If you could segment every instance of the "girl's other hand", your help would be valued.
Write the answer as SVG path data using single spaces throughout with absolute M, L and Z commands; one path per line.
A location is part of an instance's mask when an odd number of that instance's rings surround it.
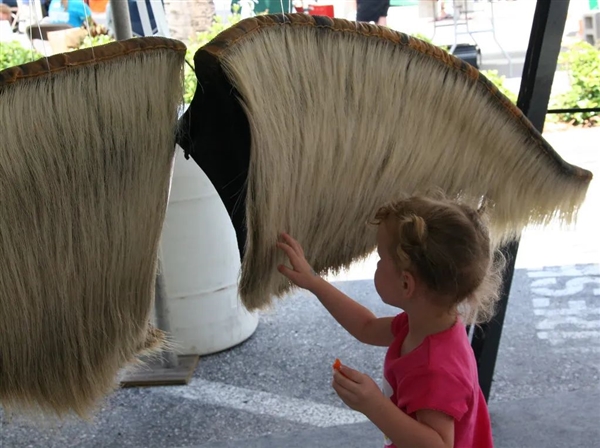
M 332 387 L 345 404 L 356 411 L 368 414 L 379 407 L 385 397 L 379 387 L 372 378 L 365 374 L 340 364 L 340 368 L 334 369 Z

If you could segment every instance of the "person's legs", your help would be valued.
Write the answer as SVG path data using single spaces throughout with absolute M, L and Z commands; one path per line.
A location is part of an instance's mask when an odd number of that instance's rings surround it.
M 390 5 L 390 0 L 383 0 L 380 4 L 380 8 L 379 17 L 377 21 L 377 24 L 381 26 L 387 26 L 387 18 L 388 12 Z
M 375 7 L 377 0 L 357 0 L 357 11 L 356 22 L 377 22 L 379 16 Z
M 382 26 L 387 26 L 387 14 L 390 4 L 389 0 L 357 0 L 357 21 L 362 22 L 372 22 Z

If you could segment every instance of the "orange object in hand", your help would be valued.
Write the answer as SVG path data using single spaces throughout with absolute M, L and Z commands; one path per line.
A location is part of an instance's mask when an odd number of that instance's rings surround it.
M 344 373 L 340 371 L 341 365 L 342 367 L 341 361 L 337 358 L 336 358 L 333 365 L 333 369 L 339 371 L 344 377 L 348 378 L 347 376 L 343 374 Z

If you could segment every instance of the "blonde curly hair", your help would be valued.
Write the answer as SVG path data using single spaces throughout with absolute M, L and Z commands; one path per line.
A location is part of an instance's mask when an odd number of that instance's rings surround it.
M 376 213 L 372 224 L 385 226 L 391 238 L 392 243 L 391 252 L 399 269 L 409 271 L 415 275 L 431 289 L 440 295 L 440 300 L 450 307 L 457 307 L 466 323 L 473 324 L 489 321 L 493 317 L 498 300 L 505 260 L 501 253 L 493 248 L 490 239 L 484 205 L 477 209 L 445 197 L 413 196 L 382 207 Z

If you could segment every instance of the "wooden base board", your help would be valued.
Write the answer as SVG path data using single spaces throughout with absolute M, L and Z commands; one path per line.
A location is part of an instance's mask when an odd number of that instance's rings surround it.
M 146 365 L 126 374 L 120 382 L 121 387 L 125 388 L 130 387 L 158 386 L 175 385 L 184 385 L 188 384 L 192 376 L 199 361 L 199 355 L 183 355 L 178 357 L 178 365 L 173 368 L 167 368 L 162 365 L 161 360 L 152 361 Z

